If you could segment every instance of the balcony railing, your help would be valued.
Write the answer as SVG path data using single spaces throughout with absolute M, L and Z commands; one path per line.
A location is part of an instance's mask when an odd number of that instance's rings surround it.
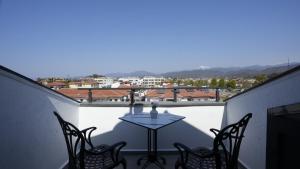
M 122 88 L 81 88 L 77 90 L 84 90 L 88 91 L 87 98 L 79 99 L 82 102 L 92 103 L 111 102 L 126 102 L 132 105 L 136 102 L 189 102 L 187 101 L 194 102 L 219 102 L 221 97 L 220 92 L 222 91 L 218 88 L 209 88 L 197 87 L 180 86 L 176 87 L 158 87 L 154 88 L 154 87 L 150 88 L 144 87 Z

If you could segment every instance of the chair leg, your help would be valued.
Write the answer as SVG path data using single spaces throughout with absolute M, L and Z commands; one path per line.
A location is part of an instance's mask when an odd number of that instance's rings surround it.
M 126 169 L 127 167 L 127 163 L 125 159 L 124 158 L 121 162 L 121 164 L 123 167 L 123 169 Z
M 176 162 L 175 167 L 175 169 L 180 169 L 178 168 L 182 165 L 180 163 Z M 182 168 L 182 167 L 181 166 L 181 168 Z

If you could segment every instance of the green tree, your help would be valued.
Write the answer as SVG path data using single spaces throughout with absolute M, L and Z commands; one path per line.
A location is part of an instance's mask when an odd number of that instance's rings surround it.
M 208 86 L 208 84 L 209 84 L 207 80 L 196 80 L 193 82 L 193 86 L 200 87 L 204 86 Z
M 174 83 L 178 83 L 176 84 L 179 85 L 183 83 L 183 80 L 181 79 L 175 79 Z
M 192 87 L 193 83 L 193 80 L 189 79 L 191 80 L 185 80 L 184 83 L 185 86 L 191 85 Z
M 105 76 L 97 74 L 93 74 L 88 76 L 88 77 L 94 78 L 105 77 Z
M 209 83 L 208 80 L 202 80 L 203 84 L 202 86 L 208 86 Z
M 252 85 L 249 81 L 245 80 L 242 82 L 242 87 L 243 89 L 247 89 L 251 87 L 252 87 Z
M 193 86 L 200 87 L 201 87 L 201 83 L 200 82 L 202 81 L 198 80 L 196 80 L 193 82 Z
M 235 89 L 236 87 L 236 81 L 234 80 L 230 80 L 226 83 L 226 87 L 231 89 Z
M 53 78 L 48 78 L 48 80 L 47 81 L 51 83 L 55 81 L 55 79 Z
M 38 77 L 36 80 L 36 81 L 40 83 L 42 80 L 43 79 Z
M 260 84 L 267 80 L 267 76 L 264 74 L 259 74 L 261 75 L 257 75 L 255 78 L 255 82 L 254 83 L 255 85 Z
M 212 88 L 216 88 L 217 86 L 217 80 L 214 78 L 213 78 L 210 83 L 210 87 Z
M 225 80 L 223 78 L 219 80 L 218 83 L 218 87 L 221 88 L 225 88 Z
M 273 73 L 267 76 L 267 79 L 270 79 L 275 77 L 279 75 L 279 73 L 275 73 L 277 72 Z
M 166 82 L 169 83 L 174 84 L 175 83 L 175 79 L 167 79 Z

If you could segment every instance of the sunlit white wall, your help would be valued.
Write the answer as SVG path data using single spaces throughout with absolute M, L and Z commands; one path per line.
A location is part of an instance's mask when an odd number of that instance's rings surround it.
M 267 124 L 267 109 L 273 107 L 290 104 L 296 103 L 300 103 L 300 70 L 290 74 L 254 89 L 250 91 L 238 96 L 228 100 L 227 105 L 227 115 L 228 123 L 232 123 L 238 120 L 247 113 L 253 113 L 253 117 L 250 121 L 245 133 L 245 137 L 242 143 L 240 153 L 240 161 L 246 166 L 250 169 L 264 169 L 266 162 L 266 146 Z
M 193 106 L 189 107 L 158 107 L 157 109 L 160 114 L 167 110 L 169 113 L 187 117 L 182 121 L 178 122 L 165 127 L 158 130 L 158 146 L 160 150 L 173 150 L 174 148 L 172 144 L 175 142 L 182 142 L 191 147 L 198 146 L 212 146 L 213 134 L 208 130 L 211 128 L 215 128 L 220 129 L 221 127 L 226 121 L 224 114 L 224 106 Z M 98 128 L 93 135 L 94 142 L 97 144 L 104 143 L 111 144 L 122 140 L 127 142 L 126 150 L 145 150 L 147 145 L 147 130 L 144 128 L 120 120 L 118 119 L 130 111 L 128 107 L 80 107 L 79 116 L 79 125 L 81 129 L 93 126 L 99 127 Z M 151 108 L 148 107 L 144 108 L 144 112 L 150 112 Z

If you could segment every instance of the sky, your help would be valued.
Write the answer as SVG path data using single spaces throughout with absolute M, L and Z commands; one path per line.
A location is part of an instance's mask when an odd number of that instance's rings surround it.
M 102 74 L 117 72 L 128 72 L 143 70 L 158 73 L 180 70 L 196 69 L 204 66 L 213 67 L 224 67 L 258 65 L 269 65 L 286 63 L 288 59 L 292 62 L 300 62 L 300 0 L 180 0 L 84 0 L 80 1 L 74 0 L 0 0 L 0 64 L 31 78 L 41 77 L 58 76 L 62 77 L 87 75 L 95 73 Z

